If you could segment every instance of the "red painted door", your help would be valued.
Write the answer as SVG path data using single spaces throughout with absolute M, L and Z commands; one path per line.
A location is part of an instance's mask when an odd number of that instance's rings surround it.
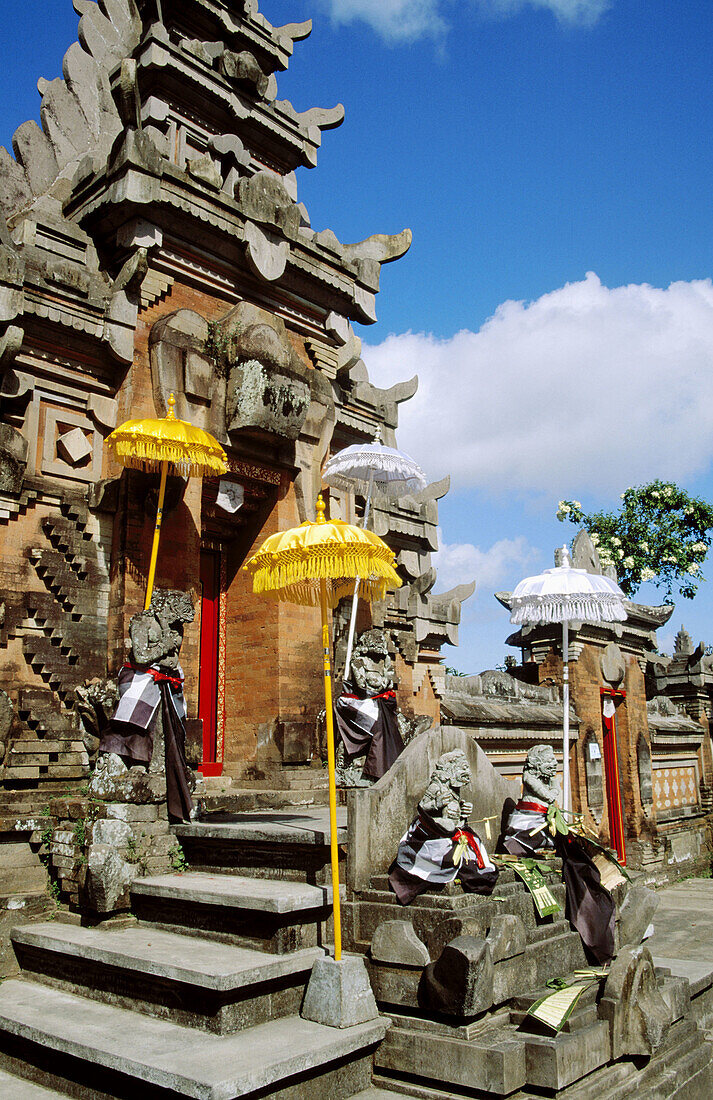
M 626 866 L 626 856 L 623 815 L 621 801 L 616 722 L 616 707 L 613 697 L 608 694 L 602 694 L 602 709 L 604 752 L 604 764 L 607 799 L 612 847 L 616 850 L 618 858 L 622 866 Z
M 218 551 L 202 550 L 200 562 L 200 577 L 202 589 L 201 607 L 200 656 L 198 715 L 203 724 L 203 757 L 199 769 L 205 775 L 221 775 L 222 765 L 217 759 L 218 690 L 220 602 L 220 556 Z

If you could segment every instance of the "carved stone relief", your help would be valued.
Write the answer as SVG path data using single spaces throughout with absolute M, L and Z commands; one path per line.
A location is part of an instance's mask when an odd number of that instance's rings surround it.
M 603 773 L 601 749 L 594 732 L 590 727 L 584 740 L 585 770 L 587 790 L 587 801 L 591 812 L 598 825 L 601 821 L 604 807 Z
M 637 761 L 641 801 L 644 811 L 648 814 L 653 804 L 653 786 L 651 752 L 647 738 L 641 732 L 637 742 Z

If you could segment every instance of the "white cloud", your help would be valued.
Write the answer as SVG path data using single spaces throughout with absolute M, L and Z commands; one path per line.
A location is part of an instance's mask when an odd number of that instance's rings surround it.
M 439 529 L 439 548 L 432 560 L 438 571 L 437 591 L 444 592 L 458 585 L 476 580 L 476 592 L 482 593 L 487 590 L 488 597 L 501 584 L 510 582 L 516 573 L 518 581 L 522 571 L 530 562 L 539 558 L 540 554 L 521 536 L 514 539 L 503 539 L 496 542 L 486 551 L 470 543 L 443 543 Z
M 389 42 L 410 41 L 427 36 L 440 37 L 449 25 L 444 18 L 446 5 L 443 0 L 322 0 L 323 5 L 330 14 L 333 22 L 342 25 L 360 21 L 370 26 Z M 551 11 L 562 24 L 591 26 L 610 7 L 613 0 L 473 0 L 482 11 L 506 17 L 516 14 L 528 6 Z
M 538 491 L 580 498 L 587 491 L 610 494 L 658 476 L 679 481 L 705 471 L 713 457 L 713 285 L 710 280 L 674 283 L 664 290 L 646 284 L 606 288 L 592 272 L 585 279 L 548 293 L 531 303 L 506 301 L 477 333 L 465 330 L 444 341 L 427 334 L 391 335 L 381 344 L 363 351 L 374 384 L 385 386 L 419 373 L 420 390 L 414 399 L 400 408 L 399 445 L 421 463 L 431 478 L 451 472 L 455 487 L 493 490 Z
M 477 0 L 483 8 L 505 16 L 516 14 L 527 6 L 552 12 L 562 24 L 591 26 L 612 6 L 612 0 Z
M 439 13 L 439 0 L 323 0 L 331 15 L 332 20 L 337 24 L 345 24 L 360 21 L 368 24 L 388 41 L 412 41 L 418 38 L 429 36 L 439 37 L 445 29 L 445 24 Z

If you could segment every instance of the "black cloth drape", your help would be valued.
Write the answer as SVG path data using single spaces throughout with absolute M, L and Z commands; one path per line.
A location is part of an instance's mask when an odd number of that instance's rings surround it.
M 335 709 L 336 731 L 341 739 L 349 762 L 364 755 L 363 776 L 373 779 L 380 779 L 392 765 L 405 748 L 398 727 L 398 708 L 395 691 L 389 691 L 370 697 L 352 686 L 349 680 L 345 679 L 343 694 L 336 700 Z

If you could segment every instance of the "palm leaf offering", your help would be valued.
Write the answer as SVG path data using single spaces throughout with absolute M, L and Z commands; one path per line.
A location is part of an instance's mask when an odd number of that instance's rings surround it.
M 607 976 L 608 970 L 604 968 L 593 968 L 574 971 L 575 982 L 567 984 L 564 979 L 556 978 L 546 984 L 556 986 L 554 992 L 547 994 L 532 1005 L 527 1013 L 558 1034 L 571 1015 L 584 991 L 596 982 Z
M 549 916 L 561 911 L 561 906 L 555 898 L 541 873 L 532 860 L 522 860 L 508 864 L 525 884 L 532 895 L 539 917 Z

